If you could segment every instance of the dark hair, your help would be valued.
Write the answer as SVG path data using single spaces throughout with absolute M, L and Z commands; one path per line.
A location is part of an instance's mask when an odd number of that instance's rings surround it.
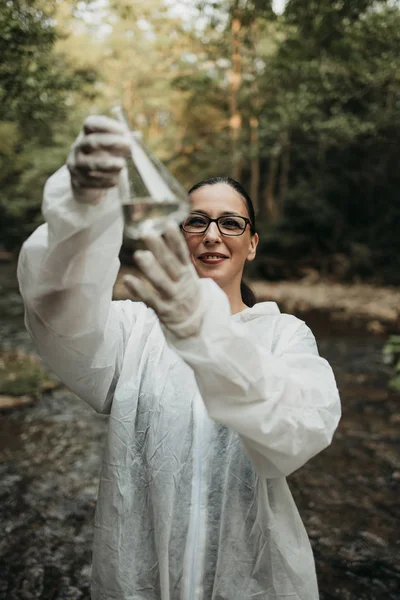
M 207 185 L 214 185 L 219 183 L 223 183 L 228 185 L 238 193 L 243 199 L 245 201 L 250 220 L 250 231 L 253 236 L 256 232 L 256 222 L 254 206 L 250 197 L 241 184 L 235 180 L 229 177 L 213 177 L 201 181 L 192 186 L 189 191 L 189 195 L 193 192 Z M 251 307 L 255 305 L 257 301 L 254 293 L 248 285 L 241 280 L 241 292 L 242 300 L 247 306 Z

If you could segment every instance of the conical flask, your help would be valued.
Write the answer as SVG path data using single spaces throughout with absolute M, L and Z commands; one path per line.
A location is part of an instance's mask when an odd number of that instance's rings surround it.
M 150 233 L 163 233 L 166 222 L 171 219 L 180 224 L 189 213 L 189 200 L 187 192 L 162 163 L 151 152 L 144 144 L 140 133 L 131 130 L 120 106 L 115 106 L 112 110 L 113 115 L 128 127 L 131 137 L 131 153 L 127 160 L 127 168 L 122 171 L 120 178 L 119 187 L 124 219 L 124 239 L 129 240 L 137 240 Z

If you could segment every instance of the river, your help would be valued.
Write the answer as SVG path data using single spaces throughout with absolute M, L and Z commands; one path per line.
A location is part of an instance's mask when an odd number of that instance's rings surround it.
M 321 354 L 329 360 L 334 368 L 342 398 L 343 418 L 331 446 L 290 477 L 289 482 L 312 543 L 316 560 L 321 600 L 400 600 L 400 537 L 399 533 L 400 451 L 400 411 L 399 394 L 387 390 L 388 368 L 382 363 L 381 354 L 384 338 L 372 335 L 348 323 L 340 326 L 329 318 L 329 314 L 315 313 L 302 315 L 315 333 Z M 96 414 L 68 390 L 61 388 L 50 394 L 45 394 L 31 406 L 0 413 L 0 508 L 2 537 L 0 541 L 0 600 L 88 600 L 93 521 L 101 456 L 107 424 L 107 419 Z M 20 347 L 29 352 L 34 349 L 23 326 L 23 307 L 17 290 L 14 265 L 0 264 L 0 338 L 2 348 Z

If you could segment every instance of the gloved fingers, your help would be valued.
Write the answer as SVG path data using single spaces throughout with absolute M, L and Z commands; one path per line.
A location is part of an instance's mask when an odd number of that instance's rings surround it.
M 104 189 L 93 189 L 85 188 L 82 186 L 77 186 L 72 182 L 74 193 L 74 197 L 77 202 L 86 204 L 95 205 L 99 204 L 103 197 Z
M 121 122 L 111 118 L 101 115 L 92 115 L 87 117 L 85 121 L 83 126 L 83 130 L 85 134 L 96 133 L 110 133 L 118 135 L 126 135 L 128 131 L 127 127 Z
M 103 196 L 103 190 L 111 188 L 118 184 L 120 173 L 127 165 L 123 156 L 127 153 L 129 146 L 129 133 L 127 127 L 115 120 L 100 116 L 90 116 L 85 122 L 82 130 L 72 146 L 67 158 L 67 166 L 71 175 L 71 183 L 75 199 L 79 202 L 91 204 L 98 204 Z M 100 134 L 100 138 L 95 137 Z M 106 150 L 101 146 L 105 146 Z
M 114 172 L 92 171 L 83 170 L 68 161 L 66 162 L 71 174 L 71 181 L 74 188 L 94 188 L 105 189 L 113 187 L 118 184 L 119 176 L 119 172 Z
M 118 135 L 110 133 L 94 133 L 83 136 L 77 145 L 79 150 L 85 154 L 90 154 L 99 150 L 107 152 L 113 156 L 128 156 L 130 151 L 130 140 L 128 135 Z
M 148 235 L 143 237 L 143 241 L 155 257 L 161 266 L 174 281 L 178 281 L 182 275 L 185 268 L 177 257 L 167 245 L 162 237 L 157 235 Z
M 99 171 L 107 173 L 119 173 L 125 166 L 125 158 L 118 156 L 114 156 L 104 153 L 85 154 L 79 151 L 75 156 L 75 160 L 74 169 L 86 172 L 93 171 Z
M 118 178 L 115 174 L 106 176 L 102 173 L 96 172 L 91 171 L 86 174 L 78 173 L 73 173 L 72 184 L 75 189 L 81 188 L 84 189 L 99 189 L 99 190 L 112 188 L 118 184 Z
M 167 245 L 172 251 L 180 260 L 181 264 L 186 265 L 191 264 L 190 256 L 188 248 L 185 240 L 179 228 L 176 223 L 171 220 L 167 223 L 165 230 L 164 237 Z
M 161 299 L 157 296 L 155 292 L 150 289 L 138 278 L 131 275 L 126 275 L 123 279 L 123 283 L 130 293 L 136 298 L 143 302 L 148 306 L 157 312 L 161 309 Z
M 100 181 L 99 182 L 103 181 L 105 184 L 110 183 L 110 185 L 115 185 L 118 181 L 119 176 L 119 172 L 115 173 L 116 172 L 93 171 L 88 171 L 86 175 L 87 175 L 87 181 L 95 179 Z
M 141 271 L 146 278 L 163 297 L 167 299 L 173 298 L 176 292 L 174 283 L 168 274 L 159 263 L 151 251 L 143 251 L 139 250 L 134 253 L 135 261 Z

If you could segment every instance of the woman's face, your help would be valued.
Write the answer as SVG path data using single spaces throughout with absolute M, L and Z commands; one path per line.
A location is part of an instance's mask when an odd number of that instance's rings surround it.
M 254 259 L 258 242 L 258 234 L 251 235 L 249 224 L 243 234 L 239 236 L 227 236 L 220 233 L 216 223 L 210 223 L 206 232 L 202 234 L 184 233 L 193 263 L 199 276 L 211 278 L 223 289 L 231 287 L 236 281 L 239 287 L 244 266 L 246 261 Z M 212 218 L 217 218 L 227 213 L 249 218 L 245 200 L 232 188 L 228 184 L 219 183 L 204 186 L 191 193 L 191 212 L 200 212 Z

